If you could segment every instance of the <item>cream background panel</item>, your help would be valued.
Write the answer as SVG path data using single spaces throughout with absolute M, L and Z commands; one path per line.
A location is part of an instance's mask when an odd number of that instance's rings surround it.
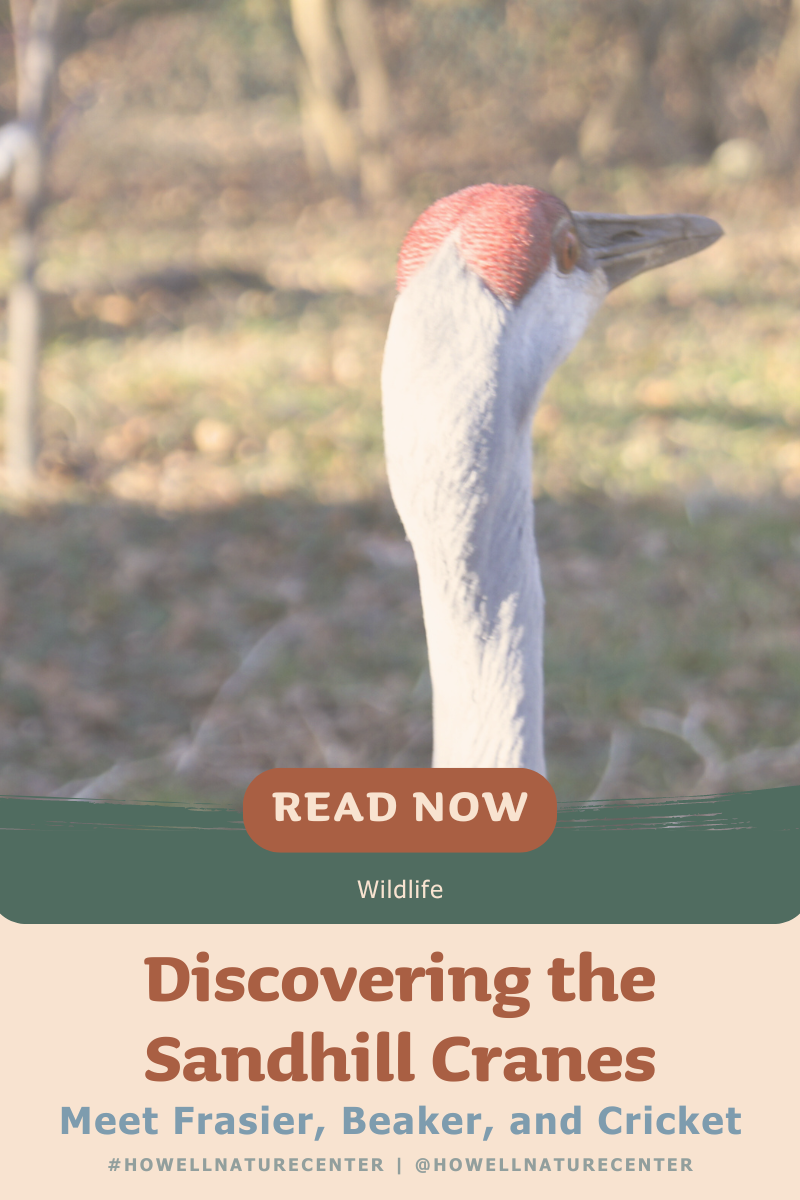
M 0 920 L 3 975 L 4 1079 L 1 1098 L 6 1194 L 15 1197 L 203 1196 L 273 1194 L 295 1197 L 379 1195 L 523 1195 L 539 1188 L 563 1196 L 657 1195 L 751 1197 L 754 1190 L 780 1198 L 793 1191 L 796 1134 L 791 1113 L 797 1069 L 798 920 L 781 926 L 382 926 L 22 926 Z M 445 954 L 441 966 L 531 966 L 528 1015 L 508 1020 L 492 1016 L 490 1003 L 452 1002 L 433 1003 L 425 999 L 368 1003 L 353 991 L 345 1003 L 333 1003 L 323 988 L 305 1003 L 214 1002 L 213 975 L 224 966 L 335 967 L 340 980 L 348 966 L 428 966 L 433 951 Z M 146 1044 L 158 1035 L 180 1038 L 179 1057 L 190 1046 L 257 1046 L 264 1056 L 296 1031 L 325 1030 L 327 1045 L 356 1046 L 356 1032 L 385 1030 L 411 1030 L 413 1083 L 304 1082 L 147 1082 Z M 493 1061 L 491 1082 L 445 1083 L 434 1076 L 429 1057 L 438 1039 L 457 1035 L 469 1037 L 473 1046 L 577 1046 L 586 1056 L 599 1046 L 654 1047 L 656 1071 L 651 1082 L 509 1082 Z M 585 949 L 617 976 L 633 966 L 648 966 L 657 974 L 654 1001 L 602 1003 L 584 1002 L 556 1003 L 546 970 L 555 956 L 574 963 Z M 340 1111 L 347 1104 L 372 1112 L 416 1112 L 421 1103 L 434 1112 L 479 1112 L 495 1129 L 487 1142 L 465 1136 L 342 1136 Z M 741 1136 L 604 1136 L 596 1127 L 597 1112 L 613 1103 L 626 1111 L 708 1111 L 741 1113 Z M 262 1103 L 276 1112 L 314 1112 L 312 1126 L 325 1125 L 322 1137 L 172 1133 L 173 1107 L 192 1104 L 197 1111 L 260 1113 Z M 191 991 L 180 1001 L 158 1004 L 148 1001 L 145 956 L 173 956 L 194 967 L 199 950 L 210 954 L 212 1001 L 198 1004 Z M 60 1133 L 61 1105 L 116 1114 L 156 1109 L 158 1136 Z M 382 1158 L 385 1173 L 302 1174 L 248 1173 L 244 1157 Z M 582 1105 L 583 1134 L 512 1136 L 508 1130 L 512 1112 L 563 1112 Z M 108 1171 L 113 1157 L 187 1158 L 186 1174 Z M 433 1172 L 433 1159 L 495 1157 L 495 1173 Z M 651 1157 L 651 1173 L 597 1173 L 597 1158 Z M 189 1158 L 198 1164 L 239 1157 L 243 1174 L 189 1173 Z M 550 1174 L 498 1173 L 500 1157 L 506 1167 L 533 1157 L 550 1159 Z M 556 1171 L 555 1157 L 594 1158 L 595 1173 Z M 668 1157 L 691 1157 L 693 1173 L 666 1173 Z M 418 1174 L 413 1164 L 423 1154 L 432 1161 L 429 1174 Z M 657 1174 L 654 1157 L 666 1159 Z

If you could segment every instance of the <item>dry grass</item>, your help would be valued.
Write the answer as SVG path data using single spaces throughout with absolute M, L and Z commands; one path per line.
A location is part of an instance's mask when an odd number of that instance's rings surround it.
M 58 153 L 42 274 L 48 300 L 42 500 L 28 511 L 2 511 L 1 617 L 6 649 L 0 685 L 0 791 L 237 801 L 248 778 L 270 764 L 424 764 L 430 755 L 429 688 L 414 566 L 386 493 L 380 430 L 378 377 L 398 241 L 420 206 L 470 166 L 461 159 L 421 172 L 417 199 L 362 213 L 306 184 L 298 122 L 281 97 L 217 99 L 179 112 L 131 85 L 109 88 L 65 136 Z M 646 173 L 630 167 L 586 177 L 563 161 L 554 174 L 532 161 L 517 180 L 559 189 L 576 209 L 705 211 L 720 219 L 729 236 L 710 251 L 620 289 L 548 389 L 535 425 L 538 519 L 548 601 L 548 747 L 555 789 L 566 801 L 590 796 L 604 773 L 617 795 L 687 794 L 709 786 L 746 787 L 798 778 L 792 754 L 741 757 L 746 750 L 794 745 L 800 709 L 800 216 L 788 185 L 727 180 L 711 165 Z M 135 80 L 137 43 L 114 68 Z

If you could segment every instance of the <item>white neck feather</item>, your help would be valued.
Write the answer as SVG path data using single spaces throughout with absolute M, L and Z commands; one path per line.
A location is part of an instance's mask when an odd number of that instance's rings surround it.
M 562 283 L 556 272 L 546 273 L 518 307 L 505 306 L 463 264 L 451 240 L 397 299 L 388 335 L 383 371 L 384 429 L 389 480 L 394 499 L 417 559 L 433 689 L 435 767 L 529 767 L 544 773 L 542 664 L 544 605 L 533 527 L 530 424 L 538 396 L 552 370 L 579 338 L 602 292 L 573 321 L 556 319 L 565 307 L 553 293 Z M 548 337 L 530 336 L 545 326 Z

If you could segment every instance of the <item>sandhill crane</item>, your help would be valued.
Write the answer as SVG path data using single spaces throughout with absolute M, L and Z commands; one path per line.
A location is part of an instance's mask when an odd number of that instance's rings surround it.
M 537 402 L 548 377 L 577 343 L 608 291 L 639 273 L 684 257 L 711 245 L 723 232 L 711 218 L 691 215 L 628 216 L 571 212 L 558 198 L 527 186 L 473 186 L 436 202 L 414 223 L 402 246 L 398 267 L 398 291 L 387 339 L 382 376 L 385 449 L 391 492 L 417 561 L 433 691 L 435 767 L 529 767 L 543 773 L 543 643 L 544 603 L 534 534 L 531 425 Z

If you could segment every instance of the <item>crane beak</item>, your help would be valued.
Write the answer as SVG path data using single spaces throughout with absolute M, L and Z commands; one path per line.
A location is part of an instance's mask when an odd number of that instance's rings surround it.
M 694 254 L 713 244 L 724 233 L 719 224 L 709 217 L 688 214 L 631 216 L 615 214 L 573 213 L 575 224 L 583 246 L 589 251 L 594 266 L 602 268 L 611 290 L 640 273 Z

